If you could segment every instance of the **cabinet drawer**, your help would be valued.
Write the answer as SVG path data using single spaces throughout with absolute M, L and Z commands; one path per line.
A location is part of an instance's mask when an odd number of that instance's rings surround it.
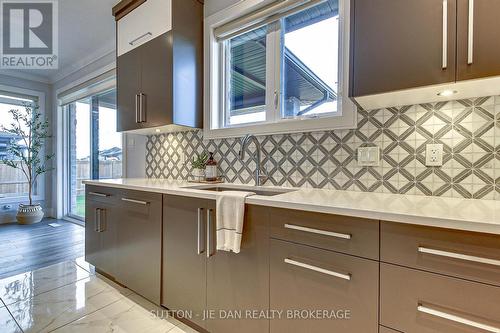
M 500 332 L 500 287 L 492 286 L 436 274 L 382 263 L 380 277 L 381 285 L 381 314 L 380 318 L 381 324 L 408 333 L 469 333 Z
M 128 14 L 122 18 L 117 23 L 117 52 L 118 56 L 128 52 L 135 48 L 172 29 L 172 19 L 171 14 L 172 0 L 148 0 Z
M 327 214 L 314 213 L 301 211 L 282 209 L 271 209 L 270 215 L 271 227 L 270 231 L 271 237 L 330 250 L 336 251 L 372 259 L 379 259 L 379 221 L 357 218 Z
M 138 191 L 132 191 L 128 190 L 119 192 L 117 200 L 120 202 L 120 206 L 122 210 L 127 212 L 132 217 L 138 217 L 142 215 L 158 214 L 159 211 L 161 216 L 162 194 Z
M 500 236 L 496 235 L 468 232 L 446 229 L 399 224 L 386 222 L 382 222 L 381 229 L 381 260 L 387 262 L 434 272 L 500 286 Z
M 116 202 L 118 190 L 113 188 L 106 187 L 100 186 L 86 185 L 85 188 L 86 196 L 86 200 L 96 202 L 107 204 L 111 204 Z
M 377 262 L 360 258 L 278 240 L 271 240 L 270 285 L 270 310 L 282 310 L 282 317 L 271 319 L 270 328 L 270 333 L 284 332 L 288 333 L 299 332 L 358 332 L 369 333 L 378 332 L 378 286 L 379 266 Z M 300 311 L 317 311 L 327 311 L 316 318 L 305 315 Z M 296 310 L 301 313 L 299 319 L 293 319 Z M 336 319 L 330 316 L 335 313 L 338 317 Z

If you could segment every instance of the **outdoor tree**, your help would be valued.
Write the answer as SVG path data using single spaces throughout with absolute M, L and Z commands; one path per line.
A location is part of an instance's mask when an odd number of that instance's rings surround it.
M 46 139 L 50 138 L 48 131 L 49 123 L 42 115 L 39 110 L 39 105 L 27 103 L 23 105 L 24 110 L 14 109 L 8 110 L 13 120 L 9 126 L 0 125 L 0 129 L 5 132 L 12 134 L 15 139 L 11 140 L 7 147 L 7 156 L 3 158 L 1 162 L 6 165 L 16 169 L 21 170 L 27 180 L 29 193 L 29 205 L 33 206 L 33 190 L 36 182 L 39 176 L 53 169 L 49 163 L 54 154 L 44 154 L 44 144 Z

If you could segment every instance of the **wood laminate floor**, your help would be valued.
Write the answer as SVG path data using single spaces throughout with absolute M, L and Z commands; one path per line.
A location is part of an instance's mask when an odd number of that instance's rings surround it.
M 47 219 L 35 225 L 0 224 L 0 279 L 51 265 L 84 256 L 85 235 L 84 227 L 62 220 Z M 61 225 L 55 228 L 48 225 L 53 222 Z

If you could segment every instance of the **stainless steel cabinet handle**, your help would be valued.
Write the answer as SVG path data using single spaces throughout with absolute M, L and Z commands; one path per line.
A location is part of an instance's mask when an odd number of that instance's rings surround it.
M 141 39 L 148 36 L 152 36 L 152 33 L 151 32 L 147 32 L 143 34 L 129 42 L 130 45 L 133 46 L 135 42 L 136 42 Z
M 496 333 L 500 333 L 500 328 L 495 327 L 478 322 L 474 321 L 448 313 L 433 309 L 422 305 L 417 305 L 417 311 L 441 318 L 458 323 L 468 326 L 480 329 L 486 331 Z
M 297 261 L 291 259 L 285 258 L 284 261 L 285 263 L 296 266 L 314 271 L 332 276 L 346 280 L 351 280 L 351 276 L 350 274 L 346 274 L 340 273 L 322 268 Z
M 473 64 L 473 55 L 474 33 L 474 0 L 469 0 L 468 5 L 468 56 L 468 60 L 467 60 L 469 65 Z
M 207 209 L 207 230 L 206 228 L 207 236 L 207 246 L 206 257 L 209 258 L 212 256 L 212 246 L 211 242 L 212 226 L 212 209 Z
M 448 46 L 448 0 L 443 0 L 443 33 L 442 40 L 443 38 L 442 53 L 442 69 L 446 69 L 447 68 Z
M 136 94 L 135 97 L 135 109 L 136 123 L 140 123 L 139 106 L 139 94 Z
M 99 226 L 100 212 L 100 208 L 96 208 L 98 209 L 95 209 L 95 213 L 94 226 L 94 230 L 95 232 L 99 232 Z
M 500 260 L 485 258 L 469 255 L 451 252 L 439 250 L 423 247 L 418 247 L 418 252 L 428 254 L 450 258 L 457 259 L 474 262 L 496 266 L 500 266 Z
M 98 232 L 104 232 L 106 229 L 106 209 L 100 209 L 99 215 Z M 104 220 L 104 228 L 103 225 L 103 221 Z M 103 219 L 103 215 L 104 215 L 104 219 Z
M 146 105 L 146 96 L 144 93 L 140 93 L 139 96 L 139 119 L 141 123 L 146 122 L 146 114 L 147 110 Z
M 197 221 L 197 254 L 199 255 L 203 253 L 205 251 L 203 241 L 203 222 L 202 224 L 203 218 L 203 208 L 198 208 Z
M 111 195 L 102 193 L 94 192 L 88 192 L 89 195 L 101 197 L 108 197 Z
M 328 231 L 300 226 L 295 225 L 291 224 L 285 224 L 284 227 L 288 229 L 298 230 L 301 231 L 318 234 L 329 236 L 337 238 L 347 239 L 351 239 L 353 235 Z
M 149 205 L 149 202 L 143 201 L 132 199 L 127 198 L 123 198 L 120 200 L 127 202 L 143 205 Z

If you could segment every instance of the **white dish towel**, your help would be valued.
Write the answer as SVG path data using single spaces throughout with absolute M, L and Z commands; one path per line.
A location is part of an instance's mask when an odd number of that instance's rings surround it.
M 217 250 L 228 251 L 233 251 L 235 254 L 240 252 L 244 220 L 245 202 L 245 198 L 256 193 L 251 192 L 237 191 L 225 191 L 217 193 L 216 199 L 216 210 Z

